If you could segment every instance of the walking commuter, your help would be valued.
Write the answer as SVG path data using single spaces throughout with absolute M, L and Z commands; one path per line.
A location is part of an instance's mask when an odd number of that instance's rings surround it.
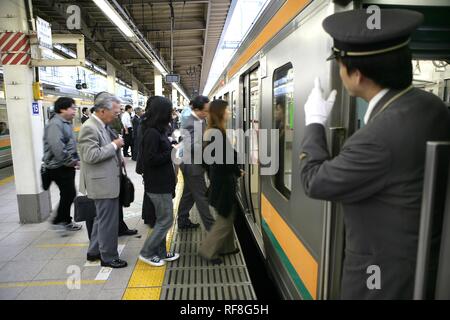
M 75 179 L 75 172 L 79 167 L 79 157 L 77 151 L 75 138 L 71 122 L 76 114 L 76 109 L 75 102 L 72 98 L 66 97 L 61 97 L 56 100 L 54 107 L 55 114 L 49 121 L 45 129 L 44 138 L 44 152 L 43 161 L 46 169 L 51 180 L 56 183 L 60 191 L 60 201 L 58 206 L 57 213 L 52 222 L 54 230 L 67 231 L 77 231 L 81 229 L 81 226 L 73 222 L 70 213 L 71 206 L 76 196 Z
M 195 202 L 197 208 L 204 226 L 208 232 L 214 223 L 214 219 L 211 214 L 206 193 L 205 171 L 202 162 L 202 151 L 203 137 L 206 127 L 206 118 L 208 114 L 209 104 L 209 99 L 204 96 L 197 96 L 192 101 L 192 113 L 184 120 L 182 128 L 184 132 L 183 139 L 183 149 L 182 162 L 180 166 L 184 179 L 184 183 L 183 194 L 179 204 L 178 217 L 178 229 L 184 229 L 197 228 L 201 225 L 197 223 L 192 223 L 189 218 L 189 214 Z M 195 162 L 199 159 L 199 163 Z
M 205 144 L 214 143 L 216 139 L 220 139 L 218 143 L 222 145 L 222 149 L 217 148 L 212 153 L 213 163 L 209 164 L 209 170 L 210 185 L 208 195 L 209 204 L 217 211 L 217 218 L 211 230 L 203 241 L 199 250 L 199 255 L 205 258 L 215 264 L 220 264 L 223 262 L 219 255 L 236 254 L 239 250 L 235 244 L 233 223 L 235 214 L 237 178 L 244 174 L 237 164 L 237 155 L 226 135 L 226 124 L 230 116 L 230 110 L 227 108 L 228 104 L 225 100 L 215 100 L 210 103 L 208 121 L 208 128 L 205 133 Z M 227 163 L 227 159 L 233 159 L 233 163 Z
M 156 222 L 152 232 L 145 242 L 140 254 L 139 259 L 144 262 L 153 266 L 161 266 L 169 261 L 173 261 L 179 258 L 179 253 L 167 252 L 166 247 L 166 240 L 167 234 L 173 223 L 173 204 L 172 200 L 175 195 L 175 176 L 174 167 L 171 156 L 174 147 L 169 141 L 167 134 L 168 126 L 171 118 L 172 104 L 170 100 L 164 97 L 157 96 L 147 102 L 147 110 L 141 124 L 142 128 L 142 147 L 140 156 L 143 156 L 143 174 L 145 191 L 154 206 L 156 217 Z
M 423 14 L 414 11 L 395 9 L 380 9 L 381 28 L 369 29 L 366 24 L 371 15 L 364 9 L 336 13 L 326 18 L 323 23 L 324 30 L 334 38 L 333 56 L 339 65 L 342 82 L 349 94 L 366 100 L 369 104 L 364 120 L 366 125 L 357 131 L 345 142 L 340 153 L 331 159 L 327 146 L 325 125 L 335 101 L 336 91 L 332 91 L 325 101 L 318 79 L 304 107 L 306 125 L 300 158 L 302 162 L 301 181 L 307 195 L 316 199 L 341 202 L 344 210 L 345 236 L 345 255 L 343 267 L 341 299 L 412 299 L 414 290 L 426 148 L 427 141 L 450 141 L 450 121 L 448 111 L 443 102 L 434 95 L 412 86 L 413 75 L 410 51 L 408 45 L 411 34 L 423 20 Z M 374 278 L 379 278 L 379 283 L 374 285 Z M 430 273 L 436 266 L 430 265 Z M 374 265 L 378 271 L 372 272 Z
M 122 268 L 127 266 L 127 262 L 120 259 L 117 249 L 118 244 L 120 180 L 123 160 L 119 150 L 124 144 L 123 139 L 117 136 L 109 126 L 120 113 L 120 99 L 113 95 L 106 92 L 102 92 L 96 96 L 94 104 L 95 111 L 89 120 L 84 123 L 79 133 L 79 146 L 81 162 L 80 181 L 80 192 L 84 193 L 89 198 L 94 200 L 96 209 L 96 215 L 92 229 L 87 256 L 88 261 L 102 260 L 100 265 L 115 268 Z
M 134 108 L 130 105 L 126 105 L 125 108 L 125 112 L 122 114 L 121 119 L 123 125 L 124 135 L 124 140 L 125 144 L 123 149 L 123 153 L 124 157 L 131 157 L 131 156 L 128 152 L 129 148 L 133 149 L 133 128 L 131 119 L 131 115 Z

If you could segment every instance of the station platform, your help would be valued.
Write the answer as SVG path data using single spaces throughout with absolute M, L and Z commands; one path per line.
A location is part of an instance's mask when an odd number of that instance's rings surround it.
M 129 228 L 138 230 L 138 235 L 118 237 L 120 258 L 128 262 L 128 267 L 121 269 L 102 268 L 99 262 L 92 263 L 85 261 L 89 241 L 84 223 L 81 231 L 61 233 L 52 230 L 49 222 L 23 225 L 19 223 L 19 218 L 12 166 L 0 170 L 0 300 L 169 300 L 237 300 L 255 300 L 256 296 L 250 278 L 242 251 L 238 254 L 225 257 L 222 265 L 212 265 L 197 255 L 198 248 L 206 233 L 202 228 L 186 231 L 179 231 L 175 223 L 168 235 L 168 246 L 173 250 L 180 253 L 180 260 L 168 263 L 162 267 L 152 267 L 138 260 L 139 252 L 151 230 L 141 219 L 142 198 L 144 190 L 141 178 L 134 172 L 135 162 L 127 159 L 127 171 L 135 187 L 135 200 L 129 208 L 124 208 L 124 219 Z M 175 217 L 182 191 L 183 181 L 180 173 L 174 203 Z M 57 206 L 59 198 L 58 187 L 53 183 L 50 189 L 53 209 Z M 192 222 L 200 222 L 195 206 L 191 215 Z M 78 190 L 78 172 L 75 182 Z

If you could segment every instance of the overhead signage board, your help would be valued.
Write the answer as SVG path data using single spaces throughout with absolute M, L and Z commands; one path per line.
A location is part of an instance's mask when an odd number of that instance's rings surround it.
M 178 74 L 169 74 L 165 76 L 165 79 L 166 83 L 179 83 L 180 81 L 180 75 Z
M 52 50 L 52 37 L 51 26 L 48 22 L 44 20 L 39 17 L 37 17 L 36 22 L 37 40 L 38 38 L 39 47 Z

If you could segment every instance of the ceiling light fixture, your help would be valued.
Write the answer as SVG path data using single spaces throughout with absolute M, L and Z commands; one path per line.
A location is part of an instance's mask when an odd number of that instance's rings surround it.
M 131 38 L 135 35 L 133 31 L 110 5 L 106 0 L 93 0 L 93 1 L 106 15 L 127 37 Z

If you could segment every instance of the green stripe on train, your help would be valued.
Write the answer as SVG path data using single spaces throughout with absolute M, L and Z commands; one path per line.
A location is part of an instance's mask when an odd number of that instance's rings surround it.
M 287 270 L 289 274 L 293 280 L 301 295 L 304 300 L 313 300 L 311 295 L 299 276 L 294 267 L 289 260 L 286 254 L 282 248 L 278 241 L 270 229 L 270 228 L 264 219 L 262 221 L 262 225 L 280 258 L 283 264 Z
M 7 146 L 3 147 L 0 147 L 0 151 L 4 150 L 11 149 L 11 146 Z

